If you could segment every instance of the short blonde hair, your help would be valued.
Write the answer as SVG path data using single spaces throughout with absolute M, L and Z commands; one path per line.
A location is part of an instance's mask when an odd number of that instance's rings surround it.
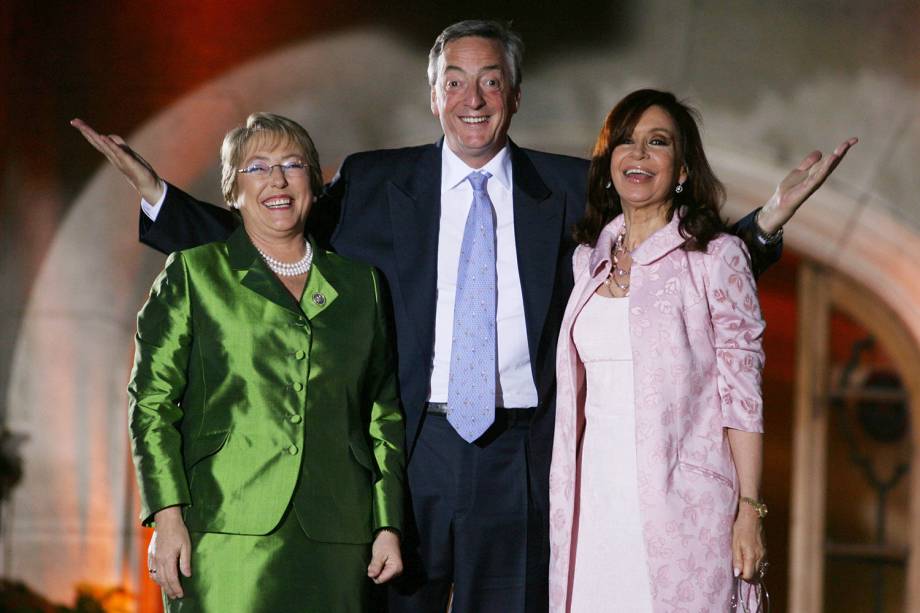
M 237 186 L 238 170 L 251 140 L 255 137 L 266 137 L 280 141 L 288 141 L 300 148 L 305 158 L 304 162 L 308 167 L 311 190 L 314 196 L 318 196 L 323 186 L 322 174 L 318 153 L 308 132 L 298 123 L 285 117 L 271 113 L 259 112 L 250 115 L 244 125 L 240 125 L 228 132 L 224 138 L 220 151 L 221 171 L 221 186 L 223 197 L 228 205 L 234 206 L 237 195 Z

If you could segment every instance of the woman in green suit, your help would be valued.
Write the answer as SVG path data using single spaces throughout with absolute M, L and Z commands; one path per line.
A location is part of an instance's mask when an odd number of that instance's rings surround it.
M 322 250 L 305 233 L 305 222 L 322 184 L 318 155 L 306 130 L 289 119 L 260 112 L 226 135 L 221 152 L 222 188 L 226 201 L 242 215 L 242 226 L 226 240 L 171 254 L 138 318 L 135 362 L 130 383 L 130 432 L 145 525 L 156 525 L 148 553 L 149 575 L 162 587 L 167 611 L 248 612 L 366 611 L 371 580 L 380 584 L 402 571 L 398 535 L 402 524 L 404 432 L 379 278 L 373 269 Z

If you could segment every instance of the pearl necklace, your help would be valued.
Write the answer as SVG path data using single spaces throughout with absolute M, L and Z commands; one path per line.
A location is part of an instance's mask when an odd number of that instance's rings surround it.
M 612 259 L 613 265 L 612 269 L 604 283 L 610 291 L 611 282 L 614 284 L 628 296 L 629 292 L 630 284 L 629 276 L 630 272 L 623 269 L 620 265 L 620 257 L 631 253 L 625 246 L 626 237 L 625 226 L 618 235 L 614 244 L 612 252 Z M 620 279 L 626 279 L 622 283 Z
M 311 245 L 305 238 L 305 253 L 303 257 L 296 262 L 290 263 L 282 262 L 272 257 L 257 247 L 257 250 L 265 262 L 272 271 L 279 275 L 287 277 L 300 275 L 309 272 L 312 264 L 313 252 Z

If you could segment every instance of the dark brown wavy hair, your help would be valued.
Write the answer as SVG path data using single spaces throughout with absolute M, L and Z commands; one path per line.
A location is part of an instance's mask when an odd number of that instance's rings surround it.
M 669 221 L 677 209 L 683 211 L 679 227 L 682 236 L 687 239 L 683 247 L 687 250 L 705 250 L 710 240 L 726 229 L 719 212 L 725 197 L 724 187 L 714 174 L 704 152 L 698 126 L 699 113 L 670 93 L 651 89 L 641 89 L 628 94 L 608 114 L 595 144 L 588 179 L 586 216 L 574 227 L 573 236 L 578 243 L 594 246 L 603 228 L 623 211 L 620 199 L 612 184 L 610 168 L 613 149 L 631 136 L 643 113 L 651 107 L 658 106 L 670 115 L 676 125 L 675 146 L 675 186 L 682 166 L 687 170 L 687 179 L 680 194 L 672 192 L 672 200 L 668 215 Z

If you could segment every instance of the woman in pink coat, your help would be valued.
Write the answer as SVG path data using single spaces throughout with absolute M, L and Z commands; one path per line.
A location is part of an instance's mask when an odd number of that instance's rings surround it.
M 718 213 L 725 193 L 706 160 L 693 112 L 668 93 L 642 89 L 627 96 L 609 113 L 596 144 L 589 179 L 588 213 L 576 229 L 575 284 L 562 325 L 558 348 L 556 428 L 550 481 L 551 533 L 550 601 L 552 611 L 716 612 L 728 609 L 737 578 L 751 579 L 763 570 L 762 515 L 766 510 L 759 497 L 762 456 L 761 339 L 764 327 L 747 251 L 739 238 L 726 234 Z

